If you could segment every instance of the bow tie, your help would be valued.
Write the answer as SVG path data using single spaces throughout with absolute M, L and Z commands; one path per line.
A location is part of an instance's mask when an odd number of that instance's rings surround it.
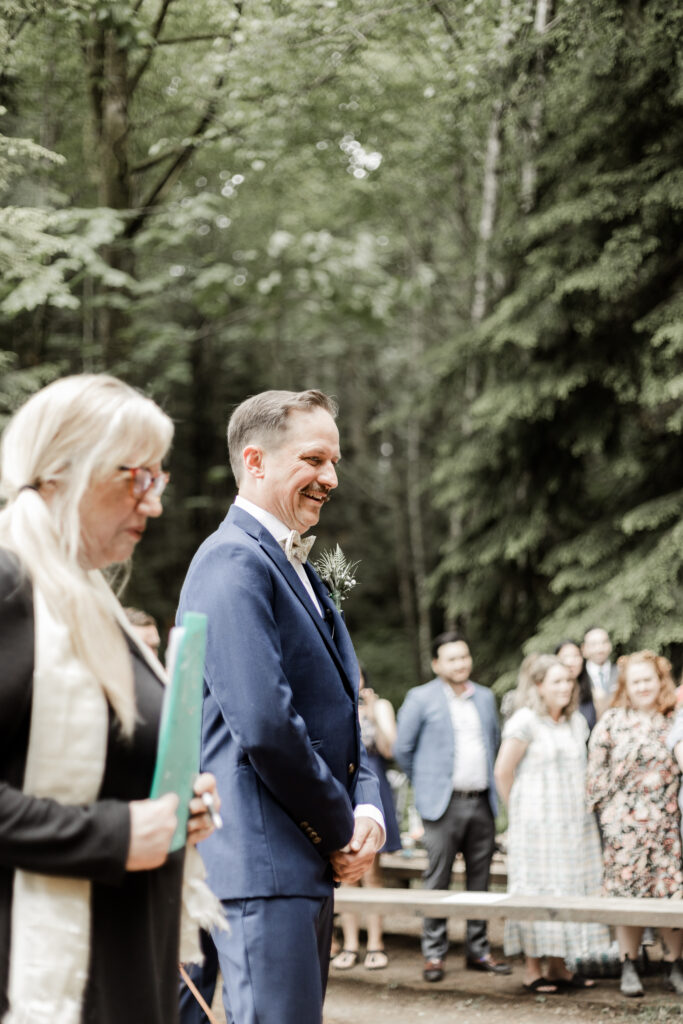
M 315 541 L 315 536 L 311 536 L 304 538 L 295 530 L 291 530 L 287 538 L 279 542 L 289 562 L 293 564 L 296 562 L 303 565 L 307 560 L 309 552 Z

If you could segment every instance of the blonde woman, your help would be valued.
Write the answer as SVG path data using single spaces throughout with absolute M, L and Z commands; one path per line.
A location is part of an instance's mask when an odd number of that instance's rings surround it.
M 508 806 L 508 892 L 549 895 L 591 895 L 600 892 L 601 874 L 599 837 L 594 816 L 587 811 L 585 796 L 586 745 L 588 726 L 578 707 L 578 692 L 575 679 L 557 657 L 539 654 L 521 678 L 517 693 L 517 710 L 506 724 L 494 772 L 499 793 Z M 594 982 L 569 972 L 564 960 L 587 956 L 591 951 L 609 944 L 608 931 L 601 926 L 564 922 L 505 922 L 504 946 L 506 955 L 523 954 L 525 958 L 524 987 L 527 992 L 551 995 L 568 989 L 593 987 Z
M 83 375 L 56 381 L 32 397 L 12 418 L 2 437 L 0 484 L 5 504 L 0 516 L 0 662 L 3 672 L 0 694 L 0 1016 L 5 1024 L 52 1021 L 62 1024 L 167 1024 L 177 1020 L 177 973 L 185 851 L 167 854 L 176 823 L 176 795 L 149 800 L 163 690 L 163 668 L 138 640 L 100 570 L 129 559 L 151 521 L 162 514 L 161 496 L 168 478 L 161 464 L 172 440 L 173 424 L 154 403 L 120 381 L 107 376 Z M 195 876 L 187 892 L 195 927 L 186 919 L 190 939 L 197 923 L 217 921 L 210 893 Z M 193 798 L 188 833 L 193 844 L 212 832 L 201 798 Z M 213 776 L 201 776 L 194 792 L 216 792 Z M 187 855 L 186 875 L 198 873 L 195 850 Z
M 679 764 L 667 745 L 676 702 L 670 662 L 651 651 L 643 650 L 618 659 L 617 687 L 611 705 L 593 731 L 589 745 L 588 792 L 590 805 L 598 811 L 603 838 L 604 892 L 610 896 L 683 898 L 683 879 L 678 794 L 681 777 Z M 643 996 L 643 988 L 635 966 L 643 928 L 619 925 L 616 931 L 622 965 L 621 992 L 629 997 Z M 669 983 L 676 992 L 683 994 L 683 931 L 660 928 Z

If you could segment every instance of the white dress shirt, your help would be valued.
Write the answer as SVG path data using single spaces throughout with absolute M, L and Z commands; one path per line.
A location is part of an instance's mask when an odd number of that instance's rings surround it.
M 235 499 L 235 504 L 256 519 L 274 538 L 279 543 L 287 539 L 290 533 L 290 528 L 271 513 L 238 494 Z M 373 819 L 382 829 L 383 835 L 380 846 L 384 844 L 386 837 L 386 831 L 384 818 L 379 808 L 369 804 L 359 804 L 354 809 L 354 814 L 356 818 L 364 816 Z M 295 560 L 291 564 L 299 577 L 321 618 L 325 616 L 303 564 Z
M 279 544 L 288 538 L 291 530 L 276 517 L 264 509 L 238 494 L 235 500 L 235 504 L 254 517 L 263 526 L 267 529 Z M 304 586 L 320 616 L 324 617 L 324 613 L 316 596 L 309 578 L 302 563 L 295 559 L 291 564 Z
M 607 661 L 601 667 L 591 660 L 587 660 L 585 666 L 594 688 L 599 694 L 606 695 L 610 695 L 613 689 L 610 683 L 611 669 L 611 662 Z
M 453 770 L 453 789 L 461 791 L 483 791 L 488 789 L 488 775 L 487 756 L 479 714 L 472 698 L 474 690 L 469 681 L 462 693 L 458 695 L 450 684 L 444 682 L 454 734 L 455 752 Z

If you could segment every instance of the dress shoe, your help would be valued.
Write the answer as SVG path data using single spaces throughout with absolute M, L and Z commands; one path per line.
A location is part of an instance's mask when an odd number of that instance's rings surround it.
M 423 977 L 425 981 L 432 982 L 437 982 L 442 980 L 444 976 L 444 960 L 435 960 L 425 961 L 423 972 Z
M 496 961 L 490 953 L 482 957 L 475 959 L 467 959 L 466 963 L 467 969 L 482 971 L 495 974 L 504 975 L 508 975 L 512 973 L 512 969 L 510 965 L 503 961 Z

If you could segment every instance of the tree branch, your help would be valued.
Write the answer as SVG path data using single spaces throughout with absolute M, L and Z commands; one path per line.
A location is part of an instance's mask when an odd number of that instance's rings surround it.
M 129 81 L 129 96 L 133 95 L 138 85 L 140 80 L 150 64 L 161 31 L 169 9 L 174 0 L 161 0 L 159 9 L 156 20 L 151 30 L 154 43 L 148 46 L 146 55 L 142 59 L 136 70 L 131 75 Z
M 124 234 L 126 238 L 133 238 L 144 224 L 161 197 L 168 191 L 177 179 L 183 168 L 189 160 L 206 129 L 213 120 L 218 101 L 219 93 L 224 81 L 224 76 L 220 75 L 215 82 L 212 95 L 205 110 L 191 135 L 187 144 L 182 146 L 170 166 L 152 189 L 142 204 L 142 209 L 129 223 Z
M 232 31 L 229 33 L 223 33 L 219 32 L 199 34 L 190 36 L 165 39 L 157 39 L 157 46 L 173 45 L 201 41 L 209 41 L 217 39 L 230 39 L 232 35 Z

